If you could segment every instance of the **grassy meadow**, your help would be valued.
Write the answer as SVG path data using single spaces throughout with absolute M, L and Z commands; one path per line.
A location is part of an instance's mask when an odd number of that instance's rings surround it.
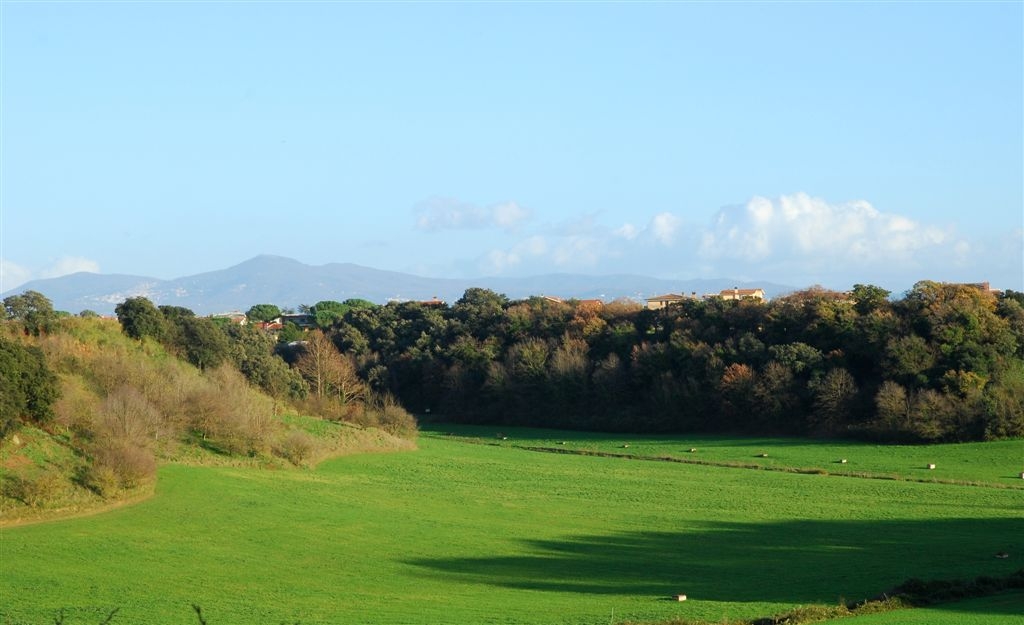
M 65 625 L 100 623 L 116 607 L 112 624 L 197 623 L 191 604 L 199 604 L 209 625 L 267 623 L 586 624 L 769 616 L 798 606 L 872 597 L 909 578 L 944 579 L 1009 575 L 1024 562 L 1024 495 L 1010 479 L 1024 459 L 1023 442 L 908 449 L 917 453 L 932 451 L 948 479 L 993 483 L 1011 488 L 867 479 L 528 451 L 522 447 L 547 445 L 553 433 L 517 429 L 498 442 L 493 432 L 464 430 L 423 435 L 416 451 L 345 456 L 306 470 L 170 465 L 160 468 L 155 497 L 99 515 L 0 530 L 0 618 L 2 623 L 53 623 L 63 609 Z M 851 471 L 896 472 L 914 480 L 924 455 L 886 458 L 886 448 L 855 444 L 650 437 L 624 437 L 556 433 L 555 446 L 656 456 L 694 453 L 724 462 L 765 461 L 831 469 L 839 454 L 848 457 Z M 966 614 L 967 623 L 1012 623 L 1024 608 L 1024 593 L 934 608 L 941 614 Z M 853 623 L 906 622 L 913 610 L 849 621 Z M 685 603 L 668 600 L 676 592 L 690 596 Z
M 812 440 L 804 438 L 741 438 L 713 435 L 649 435 L 592 433 L 522 428 L 508 430 L 493 426 L 469 426 L 444 424 L 427 429 L 427 435 L 455 437 L 471 441 L 534 449 L 673 460 L 698 464 L 813 472 L 835 475 L 932 482 L 973 483 L 1001 487 L 1024 489 L 1024 440 L 1008 440 L 979 443 L 928 445 L 869 444 L 843 440 Z

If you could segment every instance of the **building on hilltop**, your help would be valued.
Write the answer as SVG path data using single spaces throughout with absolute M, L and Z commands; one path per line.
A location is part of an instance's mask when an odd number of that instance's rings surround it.
M 741 289 L 737 287 L 720 291 L 717 297 L 726 300 L 737 300 L 751 299 L 763 302 L 766 300 L 765 294 L 763 288 Z
M 316 328 L 316 316 L 309 314 L 284 314 L 279 318 L 282 325 L 289 322 L 292 323 L 301 329 Z
M 254 325 L 259 329 L 268 332 L 276 332 L 282 330 L 284 326 L 280 316 L 270 321 L 264 322 L 256 322 Z
M 962 287 L 963 286 L 974 288 L 984 293 L 994 295 L 1000 295 L 1003 291 L 996 289 L 992 289 L 988 280 L 983 282 L 975 283 L 962 283 Z
M 579 299 L 573 298 L 565 299 L 561 297 L 546 295 L 537 296 L 542 300 L 552 303 L 562 305 L 575 305 L 578 309 L 579 307 L 590 308 L 600 308 L 604 306 L 604 301 L 600 299 Z
M 689 299 L 697 300 L 697 294 L 694 292 L 689 295 L 671 293 L 652 297 L 646 299 L 646 308 L 650 310 L 657 310 L 666 308 L 670 305 L 680 303 Z

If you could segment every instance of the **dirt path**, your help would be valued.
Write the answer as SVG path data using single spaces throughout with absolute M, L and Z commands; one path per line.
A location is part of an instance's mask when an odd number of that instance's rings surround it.
M 154 496 L 156 490 L 152 486 L 144 492 L 136 493 L 123 499 L 98 504 L 81 509 L 70 510 L 66 508 L 49 510 L 35 511 L 33 515 L 28 517 L 6 518 L 0 517 L 0 530 L 11 528 L 56 521 L 94 516 L 143 502 Z

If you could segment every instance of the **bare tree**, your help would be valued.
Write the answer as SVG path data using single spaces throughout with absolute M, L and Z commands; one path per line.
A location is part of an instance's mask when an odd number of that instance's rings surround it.
M 856 383 L 852 375 L 845 368 L 835 368 L 829 370 L 825 376 L 819 381 L 812 383 L 811 387 L 814 397 L 814 409 L 812 420 L 818 428 L 826 432 L 836 431 L 844 424 L 849 422 L 850 416 L 853 411 L 853 405 L 858 391 Z
M 351 356 L 342 354 L 321 330 L 310 332 L 305 343 L 303 352 L 296 363 L 296 367 L 309 384 L 314 395 L 319 398 L 328 397 L 336 397 L 342 404 L 365 400 L 367 396 L 367 387 L 357 375 L 354 360 Z

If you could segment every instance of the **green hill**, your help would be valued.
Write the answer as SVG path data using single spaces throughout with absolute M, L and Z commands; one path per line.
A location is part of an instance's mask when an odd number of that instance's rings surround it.
M 0 525 L 88 512 L 151 494 L 159 465 L 170 463 L 205 464 L 280 468 L 311 465 L 323 458 L 352 451 L 413 448 L 413 443 L 379 430 L 301 415 L 286 399 L 273 398 L 253 388 L 231 364 L 203 371 L 181 360 L 157 342 L 127 338 L 115 320 L 64 317 L 39 336 L 26 335 L 16 323 L 5 323 L 0 339 L 13 353 L 41 354 L 55 386 L 54 398 L 39 415 L 19 416 L 7 408 L 8 431 L 0 443 Z M 4 373 L 5 384 L 18 376 L 17 365 L 6 363 Z

